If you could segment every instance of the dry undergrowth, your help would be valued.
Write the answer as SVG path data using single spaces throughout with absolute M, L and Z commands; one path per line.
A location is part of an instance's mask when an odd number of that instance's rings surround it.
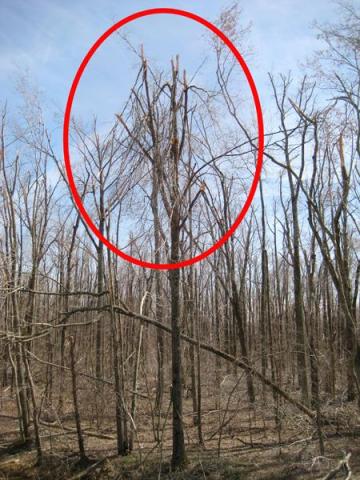
M 62 419 L 53 420 L 50 407 L 42 413 L 42 436 L 44 447 L 44 457 L 41 465 L 36 465 L 36 455 L 33 445 L 23 450 L 13 445 L 18 436 L 14 419 L 2 417 L 0 427 L 0 480 L 63 480 L 121 480 L 189 479 L 216 480 L 261 480 L 321 479 L 330 471 L 336 467 L 345 454 L 351 452 L 350 464 L 352 471 L 352 479 L 360 478 L 360 424 L 357 406 L 349 404 L 328 405 L 323 411 L 332 422 L 324 426 L 325 446 L 325 457 L 319 456 L 319 446 L 314 425 L 291 407 L 284 405 L 281 410 L 282 426 L 280 436 L 275 424 L 270 400 L 265 407 L 260 402 L 251 410 L 240 391 L 230 403 L 226 412 L 227 400 L 222 398 L 220 410 L 215 410 L 213 396 L 205 397 L 203 407 L 203 434 L 206 448 L 199 448 L 197 440 L 197 429 L 192 423 L 190 398 L 185 401 L 185 420 L 188 450 L 188 463 L 183 472 L 171 473 L 169 467 L 171 430 L 169 421 L 165 426 L 162 446 L 156 445 L 153 438 L 151 416 L 145 400 L 139 403 L 137 422 L 138 429 L 134 452 L 126 457 L 115 457 L 115 433 L 111 407 L 108 403 L 101 424 L 97 425 L 92 415 L 94 407 L 89 404 L 83 408 L 83 428 L 85 432 L 86 451 L 90 461 L 86 464 L 79 463 L 70 399 Z M 15 414 L 13 400 L 3 403 L 2 413 L 10 417 Z M 335 478 L 346 478 L 345 472 L 340 471 Z M 165 407 L 163 413 L 165 419 L 166 413 Z

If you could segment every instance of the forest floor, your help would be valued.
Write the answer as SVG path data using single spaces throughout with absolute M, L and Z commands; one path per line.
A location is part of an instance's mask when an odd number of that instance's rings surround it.
M 355 445 L 354 439 L 346 438 L 338 438 L 333 440 L 324 458 L 318 458 L 314 444 L 307 447 L 308 455 L 302 456 L 300 452 L 290 447 L 283 448 L 281 453 L 276 449 L 255 448 L 247 450 L 229 451 L 219 459 L 213 451 L 191 449 L 188 455 L 188 463 L 184 471 L 177 473 L 170 473 L 168 451 L 162 461 L 159 455 L 152 454 L 147 457 L 145 463 L 140 463 L 138 455 L 133 454 L 125 457 L 110 456 L 101 458 L 98 450 L 88 451 L 91 460 L 87 466 L 79 462 L 76 456 L 57 453 L 45 453 L 41 466 L 36 465 L 36 454 L 34 450 L 2 455 L 0 462 L 0 480 L 56 480 L 60 479 L 75 480 L 85 479 L 92 480 L 141 480 L 155 480 L 159 479 L 174 480 L 186 479 L 193 480 L 271 480 L 322 479 L 331 470 L 336 467 L 343 456 L 342 451 L 353 451 L 349 462 L 352 470 L 352 479 L 360 479 L 360 447 Z M 345 478 L 346 474 L 343 470 L 335 478 Z
M 171 451 L 171 423 L 169 417 L 162 431 L 163 441 L 159 444 L 155 443 L 152 426 L 154 418 L 144 403 L 139 402 L 137 418 L 138 431 L 134 441 L 133 453 L 124 457 L 116 457 L 116 438 L 113 418 L 106 407 L 100 424 L 95 425 L 90 404 L 87 412 L 84 407 L 82 419 L 88 463 L 79 462 L 74 421 L 70 398 L 66 403 L 66 414 L 56 420 L 44 412 L 41 417 L 41 432 L 44 451 L 42 465 L 37 465 L 34 444 L 25 449 L 14 447 L 18 438 L 14 399 L 2 395 L 0 409 L 0 480 L 122 480 L 188 479 L 201 480 L 268 480 L 321 479 L 339 463 L 346 455 L 351 452 L 350 465 L 353 479 L 360 479 L 360 415 L 356 405 L 349 403 L 329 405 L 323 411 L 324 416 L 331 419 L 331 423 L 323 426 L 325 456 L 320 455 L 318 438 L 314 424 L 290 406 L 283 405 L 281 411 L 281 432 L 274 423 L 273 408 L 270 398 L 266 404 L 258 402 L 255 407 L 249 408 L 247 402 L 241 393 L 232 401 L 222 400 L 220 409 L 214 409 L 214 398 L 204 397 L 202 412 L 204 447 L 199 447 L 197 427 L 192 424 L 192 399 L 185 399 L 185 426 L 188 462 L 183 472 L 171 473 L 169 466 Z M 346 478 L 345 470 L 341 470 L 335 478 Z M 164 408 L 164 419 L 168 414 L 170 409 Z

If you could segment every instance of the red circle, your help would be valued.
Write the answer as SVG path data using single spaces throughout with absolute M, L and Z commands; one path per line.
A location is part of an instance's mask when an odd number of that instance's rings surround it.
M 261 106 L 255 83 L 244 59 L 230 40 L 214 25 L 196 14 L 182 10 L 170 8 L 154 8 L 137 12 L 124 18 L 112 26 L 98 38 L 87 53 L 76 73 L 67 100 L 64 118 L 63 135 L 63 146 L 65 167 L 71 192 L 76 205 L 84 220 L 96 236 L 112 251 L 125 260 L 139 266 L 155 269 L 175 269 L 191 265 L 202 260 L 214 252 L 226 242 L 233 234 L 245 216 L 253 200 L 260 177 L 262 165 L 264 146 L 264 127 Z M 258 152 L 255 173 L 247 198 L 240 212 L 232 226 L 214 245 L 202 253 L 192 258 L 175 263 L 165 264 L 159 264 L 143 261 L 126 254 L 109 241 L 96 227 L 84 206 L 76 187 L 71 168 L 69 149 L 69 128 L 72 104 L 81 77 L 88 63 L 96 51 L 111 34 L 123 26 L 134 20 L 155 14 L 171 14 L 185 17 L 193 20 L 206 27 L 219 37 L 231 51 L 240 65 L 248 81 L 255 105 L 258 125 Z

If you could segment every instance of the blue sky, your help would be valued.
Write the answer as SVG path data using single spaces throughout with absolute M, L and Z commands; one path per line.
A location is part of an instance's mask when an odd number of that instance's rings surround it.
M 18 76 L 28 72 L 32 82 L 40 89 L 49 112 L 62 113 L 73 75 L 89 47 L 112 23 L 135 11 L 151 7 L 170 6 L 192 11 L 213 22 L 223 7 L 230 4 L 223 0 L 214 1 L 174 0 L 169 3 L 140 0 L 131 2 L 119 1 L 93 1 L 0 0 L 0 102 L 8 101 L 10 109 L 16 105 L 15 81 Z M 267 80 L 267 72 L 285 72 L 291 69 L 295 76 L 302 73 L 298 63 L 304 61 L 318 45 L 311 26 L 315 20 L 322 22 L 336 20 L 337 6 L 326 0 L 278 0 L 274 1 L 260 0 L 239 2 L 242 7 L 242 23 L 252 22 L 252 29 L 249 40 L 255 55 L 246 59 L 250 66 L 266 110 L 265 100 L 270 90 Z M 167 61 L 170 54 L 180 52 L 193 67 L 204 55 L 204 45 L 195 41 L 205 32 L 202 27 L 186 19 L 170 18 L 151 17 L 134 22 L 131 26 L 130 38 L 138 44 L 144 43 L 146 49 L 158 62 Z M 79 112 L 86 113 L 89 106 L 100 114 L 101 110 L 133 76 L 131 55 L 115 54 L 119 39 L 112 37 L 93 60 L 94 68 L 89 68 L 84 77 L 77 101 Z M 120 83 L 111 78 L 114 62 L 118 68 Z M 109 92 L 117 84 L 117 91 Z
M 231 5 L 227 0 L 173 0 L 169 3 L 146 0 L 128 1 L 62 0 L 0 0 L 0 105 L 7 101 L 9 111 L 15 116 L 20 102 L 16 87 L 19 77 L 25 74 L 39 91 L 47 122 L 57 151 L 61 158 L 62 117 L 72 79 L 85 54 L 98 37 L 114 23 L 124 17 L 139 10 L 156 7 L 172 7 L 192 11 L 212 22 L 216 20 L 222 8 Z M 335 23 L 338 15 L 337 5 L 326 0 L 250 0 L 239 1 L 242 11 L 240 23 L 246 25 L 251 21 L 252 27 L 247 43 L 251 45 L 253 54 L 249 55 L 238 46 L 250 68 L 257 85 L 265 116 L 265 129 L 271 122 L 270 101 L 271 92 L 267 73 L 287 73 L 290 69 L 294 78 L 303 76 L 303 64 L 320 45 L 313 27 L 314 21 Z M 85 122 L 96 114 L 104 124 L 114 121 L 114 113 L 118 111 L 134 76 L 135 60 L 118 36 L 113 35 L 98 51 L 91 61 L 82 79 L 75 99 L 73 112 Z M 204 27 L 184 18 L 165 16 L 153 16 L 133 22 L 125 31 L 136 47 L 143 43 L 146 53 L 159 68 L 167 68 L 169 57 L 179 53 L 189 72 L 194 72 L 208 53 Z M 271 178 L 264 195 L 272 197 Z

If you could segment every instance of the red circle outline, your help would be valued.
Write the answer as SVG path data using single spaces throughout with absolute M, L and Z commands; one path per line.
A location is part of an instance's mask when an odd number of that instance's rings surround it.
M 166 270 L 186 267 L 202 260 L 214 252 L 226 242 L 233 234 L 244 218 L 253 200 L 260 177 L 262 166 L 264 147 L 264 126 L 261 106 L 256 86 L 246 62 L 234 45 L 216 26 L 196 14 L 183 10 L 168 8 L 155 8 L 139 11 L 124 18 L 113 25 L 97 39 L 85 56 L 78 69 L 71 86 L 66 105 L 63 129 L 63 145 L 64 161 L 70 189 L 76 205 L 84 220 L 96 236 L 113 252 L 125 260 L 142 267 Z M 250 87 L 256 111 L 258 127 L 258 151 L 256 167 L 253 180 L 246 200 L 239 214 L 230 228 L 214 245 L 202 253 L 192 258 L 175 263 L 165 264 L 159 264 L 143 261 L 126 254 L 109 241 L 96 227 L 84 206 L 77 190 L 72 172 L 69 150 L 69 128 L 73 101 L 81 77 L 88 63 L 96 51 L 108 37 L 118 29 L 134 20 L 156 14 L 171 14 L 185 17 L 193 20 L 206 27 L 219 37 L 232 52 L 244 72 Z

